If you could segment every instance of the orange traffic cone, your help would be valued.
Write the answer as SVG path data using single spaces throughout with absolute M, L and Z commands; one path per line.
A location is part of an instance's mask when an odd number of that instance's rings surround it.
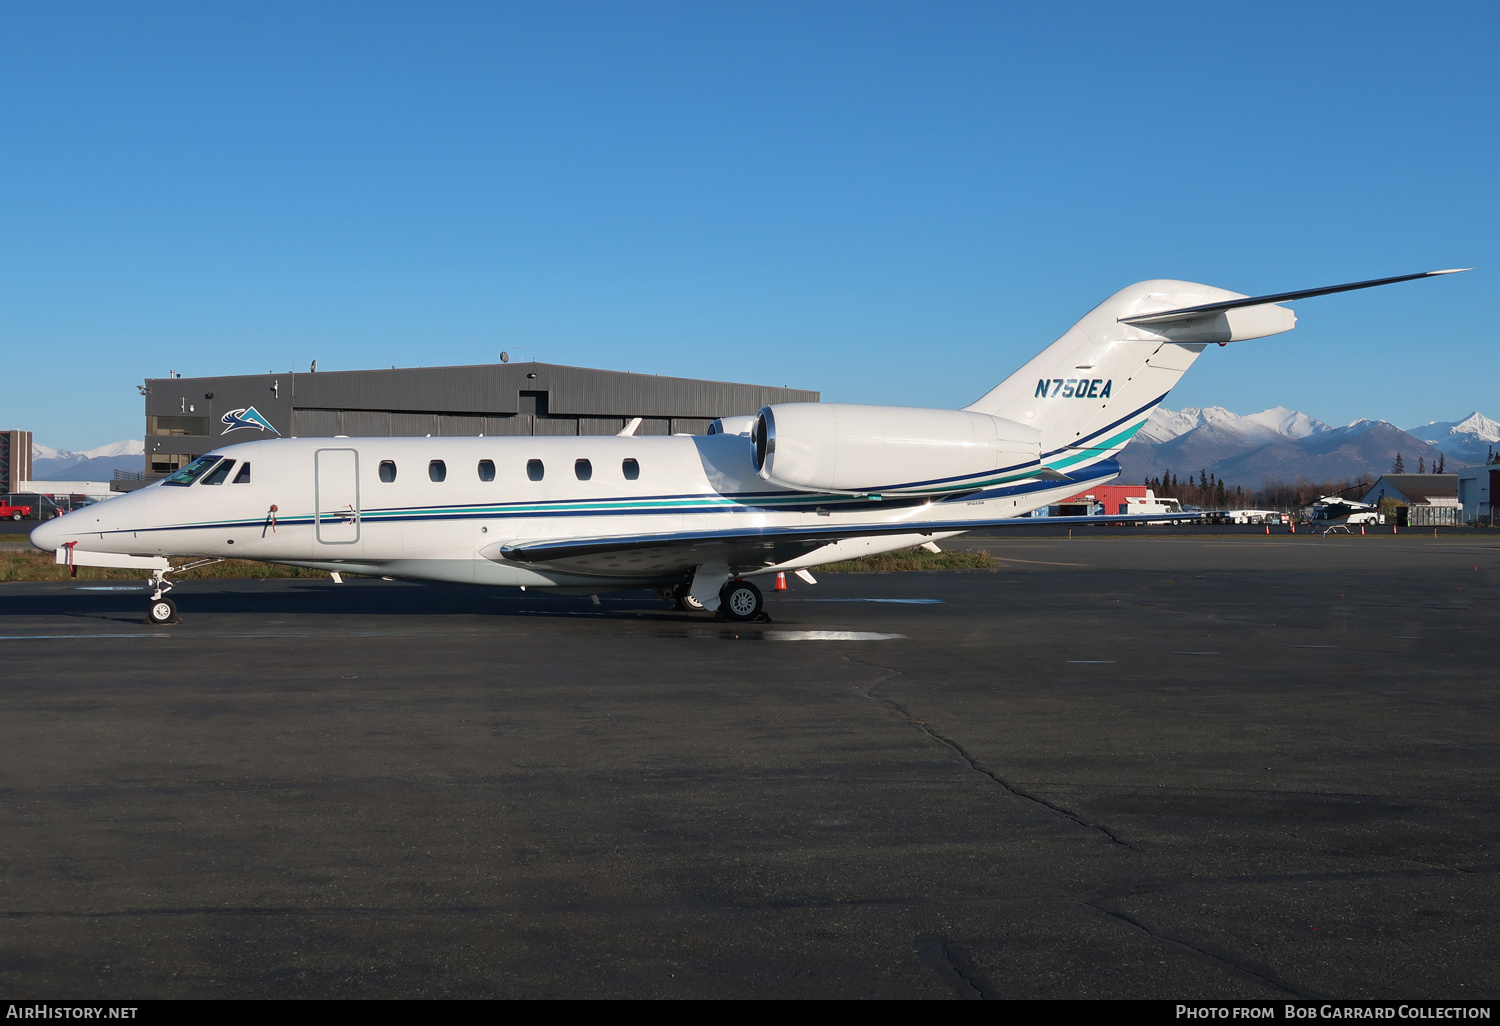
M 1363 537 L 1366 533 L 1365 527 L 1361 524 L 1361 534 Z
M 1268 535 L 1270 534 L 1269 528 L 1269 524 L 1268 523 L 1265 527 L 1265 534 Z
M 774 590 L 779 592 L 788 590 L 786 580 L 785 572 L 778 572 Z

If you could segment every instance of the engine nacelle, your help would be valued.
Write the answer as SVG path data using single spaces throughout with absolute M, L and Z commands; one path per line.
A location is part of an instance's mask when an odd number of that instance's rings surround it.
M 845 404 L 795 403 L 764 407 L 758 414 L 752 436 L 755 466 L 762 480 L 794 488 L 849 494 L 949 494 L 1040 475 L 1040 431 L 1026 425 L 983 414 L 952 410 Z

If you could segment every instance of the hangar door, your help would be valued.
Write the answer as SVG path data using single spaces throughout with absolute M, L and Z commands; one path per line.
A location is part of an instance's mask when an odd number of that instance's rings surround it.
M 320 449 L 315 452 L 316 538 L 322 544 L 351 544 L 359 541 L 360 527 L 360 514 L 358 480 L 358 453 L 352 449 Z

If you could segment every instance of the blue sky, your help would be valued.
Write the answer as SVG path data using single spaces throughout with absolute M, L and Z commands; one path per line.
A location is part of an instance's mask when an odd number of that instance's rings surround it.
M 0 12 L 0 331 L 5 357 L 0 419 L 54 446 L 82 448 L 140 434 L 143 377 L 298 369 L 490 362 L 503 350 L 552 362 L 817 388 L 832 400 L 957 407 L 975 399 L 1116 289 L 1145 278 L 1174 276 L 1256 294 L 1452 266 L 1477 266 L 1471 274 L 1301 302 L 1296 332 L 1207 353 L 1167 402 L 1251 412 L 1281 403 L 1335 423 L 1366 416 L 1411 424 L 1499 410 L 1500 353 L 1484 312 L 1496 307 L 1500 6 L 1493 4 L 1211 4 L 757 3 L 252 3 L 7 5 Z

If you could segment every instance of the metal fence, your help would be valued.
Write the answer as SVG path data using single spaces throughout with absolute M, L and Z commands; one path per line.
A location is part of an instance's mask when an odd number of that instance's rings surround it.
M 1412 505 L 1407 508 L 1407 527 L 1427 527 L 1456 526 L 1462 523 L 1462 509 L 1458 507 Z

